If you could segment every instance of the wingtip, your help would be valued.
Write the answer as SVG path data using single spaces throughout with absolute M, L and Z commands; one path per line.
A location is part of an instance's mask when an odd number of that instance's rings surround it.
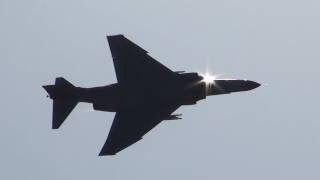
M 99 156 L 109 156 L 114 155 L 117 153 L 113 150 L 112 149 L 112 148 L 105 146 L 101 149 L 101 150 L 99 154 Z
M 108 39 L 111 38 L 124 37 L 124 35 L 122 34 L 118 34 L 110 35 L 106 34 L 106 36 Z
M 101 151 L 98 156 L 112 156 L 116 154 L 117 153 L 105 152 Z

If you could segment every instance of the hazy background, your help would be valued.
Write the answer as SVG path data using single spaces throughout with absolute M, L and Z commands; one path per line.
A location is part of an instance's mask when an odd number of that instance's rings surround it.
M 316 0 L 267 0 L 263 1 L 251 0 L 201 0 L 197 1 L 145 0 L 92 0 L 30 0 L 26 1 L 10 0 L 0 0 L 0 73 L 1 89 L 0 106 L 1 110 L 0 133 L 0 179 L 13 179 L 82 180 L 86 179 L 123 180 L 161 180 L 166 179 L 239 180 L 299 180 L 304 179 L 315 180 L 320 178 L 320 149 L 319 94 L 320 22 L 320 2 Z M 124 150 L 115 156 L 101 157 L 97 156 L 106 139 L 115 113 L 93 112 L 90 104 L 79 104 L 59 130 L 51 130 L 52 103 L 40 85 L 52 84 L 56 76 L 62 76 L 76 85 L 88 87 L 102 85 L 117 82 L 108 45 L 105 38 L 106 34 L 123 34 L 150 52 L 152 56 L 173 70 L 180 70 L 204 72 L 207 70 L 227 78 L 246 78 L 268 84 L 253 91 L 222 96 L 210 97 L 194 106 L 185 106 L 175 112 L 183 114 L 183 120 L 162 123 L 145 136 L 143 140 Z

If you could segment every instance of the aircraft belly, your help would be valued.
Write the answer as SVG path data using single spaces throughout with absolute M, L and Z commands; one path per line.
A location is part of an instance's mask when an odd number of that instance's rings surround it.
M 171 102 L 175 100 L 177 96 L 177 94 L 175 90 L 171 88 L 152 88 L 154 89 L 148 88 L 137 88 L 135 89 L 130 89 L 129 88 L 127 92 L 122 92 L 120 99 L 121 103 L 121 107 L 128 108 L 140 106 L 151 105 L 158 105 L 165 104 Z

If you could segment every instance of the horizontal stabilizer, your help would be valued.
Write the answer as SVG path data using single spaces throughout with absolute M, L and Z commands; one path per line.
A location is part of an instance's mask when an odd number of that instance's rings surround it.
M 78 103 L 76 100 L 70 99 L 60 99 L 62 100 L 57 99 L 59 100 L 54 100 L 53 105 L 53 116 L 52 125 L 52 129 L 58 129 L 64 121 L 74 108 L 77 104 Z
M 73 93 L 74 91 L 74 86 L 69 82 L 60 76 L 59 78 L 56 78 L 55 85 L 47 85 L 42 87 L 48 92 L 49 96 L 53 101 L 53 108 L 52 125 L 52 129 L 58 129 L 77 104 L 78 102 L 76 98 Z

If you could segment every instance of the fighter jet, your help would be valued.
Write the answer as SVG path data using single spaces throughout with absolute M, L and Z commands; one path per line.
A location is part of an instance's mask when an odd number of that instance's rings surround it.
M 246 80 L 222 79 L 211 79 L 205 75 L 201 75 L 195 72 L 187 73 L 183 71 L 173 71 L 160 63 L 150 56 L 147 51 L 143 49 L 122 35 L 107 36 L 111 52 L 118 82 L 110 85 L 88 88 L 76 87 L 62 77 L 56 78 L 54 85 L 47 85 L 43 86 L 53 101 L 52 129 L 58 129 L 77 104 L 79 102 L 91 103 L 94 110 L 112 112 L 116 112 L 113 122 L 106 141 L 99 155 L 113 155 L 142 139 L 144 135 L 160 123 L 167 120 L 176 120 L 181 119 L 181 114 L 173 114 L 181 105 L 193 105 L 209 96 L 214 95 L 227 94 L 235 92 L 253 90 L 261 85 L 257 82 Z

